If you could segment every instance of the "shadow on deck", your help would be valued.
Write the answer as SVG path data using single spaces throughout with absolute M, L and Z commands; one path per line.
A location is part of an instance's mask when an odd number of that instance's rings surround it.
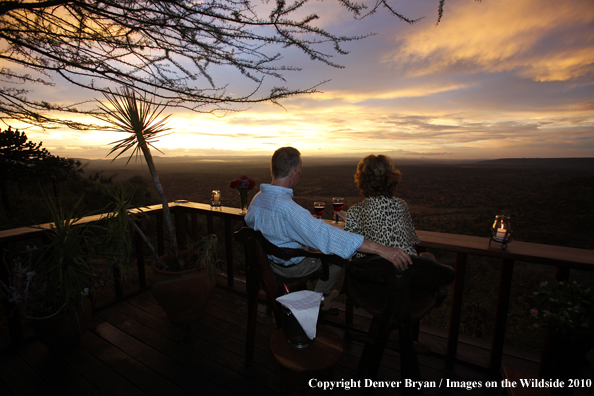
M 273 317 L 267 314 L 267 305 L 260 303 L 259 309 L 254 366 L 248 369 L 244 368 L 244 358 L 247 300 L 244 294 L 218 286 L 206 314 L 199 323 L 188 325 L 174 325 L 169 321 L 148 290 L 96 311 L 89 330 L 84 336 L 80 345 L 70 349 L 50 350 L 34 338 L 19 348 L 0 354 L 0 395 L 142 395 L 242 395 L 247 394 L 278 395 L 280 370 L 269 348 L 269 341 L 276 328 Z M 433 352 L 419 356 L 422 378 L 437 387 L 425 389 L 424 395 L 443 394 L 501 395 L 505 393 L 500 387 L 501 375 L 480 367 L 482 354 L 488 358 L 488 353 L 479 346 L 461 343 L 460 352 L 469 361 L 475 359 L 479 364 L 449 362 L 442 356 L 446 338 L 437 332 L 422 330 L 420 341 L 429 345 Z M 362 344 L 353 340 L 339 327 L 334 328 L 345 338 L 345 350 L 336 370 L 334 380 L 353 378 L 362 350 Z M 385 353 L 378 377 L 381 381 L 400 381 L 400 365 L 398 352 L 389 348 Z M 505 355 L 504 362 L 524 371 L 535 373 L 538 364 L 525 358 Z M 297 377 L 295 392 L 303 394 L 309 390 L 307 383 L 311 377 Z M 337 388 L 333 393 L 354 395 L 360 394 L 361 389 Z M 374 395 L 401 393 L 399 389 L 375 388 Z M 356 325 L 364 329 L 368 318 L 356 315 Z M 446 387 L 446 380 L 454 381 L 463 387 Z M 499 388 L 490 389 L 486 387 L 487 381 L 495 381 Z M 336 323 L 345 323 L 339 316 Z

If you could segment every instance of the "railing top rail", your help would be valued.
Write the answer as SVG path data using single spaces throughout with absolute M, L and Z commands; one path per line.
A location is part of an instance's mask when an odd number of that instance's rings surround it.
M 418 230 L 417 233 L 421 241 L 420 246 L 424 247 L 470 254 L 559 266 L 568 266 L 581 269 L 594 270 L 594 250 L 581 249 L 516 241 L 509 243 L 506 250 L 501 249 L 500 243 L 492 243 L 489 247 L 489 238 L 454 234 L 449 234 Z M 173 202 L 168 205 L 174 211 L 178 208 L 183 208 L 184 211 L 194 211 L 204 214 L 209 214 L 217 217 L 232 218 L 239 220 L 244 219 L 238 208 L 226 207 L 213 208 L 208 204 L 192 202 Z M 41 229 L 37 227 L 21 227 L 16 229 L 0 230 L 0 242 L 4 243 L 33 238 L 41 234 Z M 161 211 L 161 205 L 158 204 L 132 210 L 135 212 L 152 213 Z M 80 222 L 94 222 L 100 220 L 105 214 L 83 217 Z M 49 228 L 51 224 L 41 224 L 40 228 Z
M 40 235 L 43 231 L 51 228 L 52 223 L 38 224 L 40 225 L 21 227 L 13 229 L 4 230 L 0 230 L 0 242 L 9 242 L 21 240 L 35 237 Z M 98 221 L 107 216 L 106 212 L 102 214 L 87 216 L 82 218 L 75 223 L 79 224 L 92 223 Z
M 594 271 L 594 250 L 581 249 L 575 248 L 516 241 L 510 242 L 504 251 L 500 244 L 493 242 L 489 245 L 490 238 L 416 230 L 417 234 L 420 240 L 420 247 L 463 253 L 542 264 L 582 269 Z M 325 220 L 326 223 L 342 228 L 344 223 L 335 224 L 330 220 Z
M 214 209 L 209 205 L 205 204 L 192 202 L 182 203 L 173 202 L 168 204 L 173 212 L 177 206 L 185 209 L 183 210 L 197 211 L 201 213 L 207 213 L 220 217 L 231 217 L 239 220 L 244 219 L 238 208 L 226 207 L 221 207 Z M 35 226 L 28 226 L 5 230 L 0 230 L 0 242 L 5 243 L 34 238 L 41 235 L 42 231 L 50 228 L 52 223 L 46 223 Z M 156 204 L 154 205 L 133 209 L 129 211 L 136 214 L 143 213 L 148 214 L 162 211 L 162 204 Z M 81 218 L 77 223 L 92 223 L 100 220 L 106 215 L 105 213 L 96 215 L 88 216 Z
M 510 242 L 504 251 L 499 243 L 493 242 L 489 245 L 490 238 L 452 234 L 448 234 L 418 230 L 417 233 L 421 242 L 421 246 L 425 247 L 491 257 L 559 266 L 565 266 L 569 265 L 574 268 L 594 270 L 594 250 L 582 249 L 517 241 Z
M 223 206 L 214 208 L 207 204 L 193 202 L 189 202 L 177 203 L 176 201 L 173 205 L 169 204 L 173 211 L 175 207 L 180 207 L 185 210 L 196 211 L 202 213 L 206 213 L 211 214 L 218 217 L 228 217 L 235 218 L 241 221 L 244 217 L 240 212 L 240 208 L 229 207 Z

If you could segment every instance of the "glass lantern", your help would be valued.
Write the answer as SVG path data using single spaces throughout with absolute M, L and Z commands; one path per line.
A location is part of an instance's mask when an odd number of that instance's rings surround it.
M 222 204 L 220 190 L 213 190 L 211 194 L 211 206 L 217 208 L 222 206 Z
M 502 243 L 502 247 L 504 250 L 507 246 L 507 243 L 511 242 L 511 236 L 512 230 L 511 226 L 510 217 L 502 215 L 497 215 L 491 229 L 491 240 L 497 242 Z

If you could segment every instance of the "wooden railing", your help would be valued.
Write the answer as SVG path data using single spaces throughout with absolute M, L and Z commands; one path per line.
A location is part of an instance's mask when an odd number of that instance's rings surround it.
M 224 223 L 224 234 L 222 241 L 226 255 L 226 267 L 227 287 L 233 288 L 235 279 L 233 257 L 233 229 L 232 222 L 238 223 L 236 229 L 244 225 L 243 216 L 238 208 L 223 207 L 212 209 L 210 205 L 190 202 L 182 203 L 170 203 L 170 209 L 174 218 L 175 230 L 179 246 L 183 249 L 187 244 L 199 239 L 200 235 L 215 233 L 214 218 L 220 218 Z M 40 244 L 43 230 L 49 228 L 51 224 L 42 224 L 35 227 L 24 227 L 7 230 L 0 230 L 0 280 L 8 284 L 9 263 L 4 262 L 6 258 L 5 252 L 17 244 Z M 166 250 L 164 227 L 161 205 L 154 205 L 133 210 L 138 225 L 144 228 L 145 232 L 154 243 L 154 247 L 158 255 L 163 255 Z M 94 301 L 95 309 L 128 296 L 147 287 L 147 276 L 145 272 L 145 264 L 153 260 L 140 237 L 134 232 L 135 253 L 138 282 L 137 290 L 124 290 L 117 273 L 113 278 L 115 293 L 115 300 L 102 300 L 99 305 Z M 6 318 L 0 318 L 0 322 L 6 320 L 10 338 L 9 345 L 18 345 L 24 337 L 18 310 L 0 296 L 5 306 Z M 79 223 L 91 223 L 100 222 L 104 215 L 96 215 L 82 218 Z M 6 341 L 0 344 L 5 345 Z
M 497 243 L 490 244 L 489 238 L 421 231 L 417 231 L 421 248 L 432 248 L 456 253 L 456 262 L 455 266 L 456 274 L 453 289 L 453 299 L 449 325 L 447 353 L 448 357 L 455 357 L 457 349 L 461 317 L 467 258 L 469 254 L 487 257 L 497 258 L 501 260 L 497 301 L 496 305 L 494 329 L 491 344 L 489 368 L 496 370 L 500 368 L 503 351 L 514 265 L 516 261 L 545 265 L 554 267 L 554 277 L 558 280 L 568 279 L 570 269 L 594 271 L 594 251 L 590 250 L 572 248 L 515 241 L 509 244 L 505 250 Z
M 514 264 L 518 261 L 554 267 L 554 276 L 558 279 L 564 279 L 568 277 L 570 269 L 594 271 L 594 251 L 587 250 L 514 241 L 504 250 L 496 242 L 491 246 L 488 238 L 420 231 L 416 231 L 421 241 L 419 247 L 456 253 L 456 275 L 453 287 L 453 298 L 448 330 L 447 355 L 450 359 L 456 357 L 462 317 L 462 308 L 467 259 L 468 255 L 474 255 L 501 259 L 498 293 L 495 314 L 494 329 L 491 344 L 489 368 L 499 370 L 502 359 Z M 209 205 L 191 202 L 170 204 L 171 211 L 175 218 L 176 233 L 180 246 L 184 246 L 192 239 L 196 239 L 201 233 L 199 228 L 205 226 L 207 233 L 214 233 L 214 218 L 220 218 L 224 223 L 224 235 L 222 239 L 226 257 L 227 287 L 234 288 L 233 231 L 243 225 L 243 217 L 237 208 L 224 207 L 212 209 Z M 30 227 L 0 231 L 0 248 L 2 252 L 10 244 L 38 238 L 41 231 Z M 166 248 L 164 238 L 161 205 L 155 205 L 142 210 L 146 215 L 155 216 L 157 248 L 158 254 L 163 254 Z M 139 237 L 136 242 L 136 255 L 138 266 L 139 290 L 147 287 L 145 269 L 145 249 Z M 19 320 L 9 316 L 8 321 L 12 343 L 18 343 L 22 336 Z M 5 266 L 0 265 L 0 278 L 5 280 L 8 275 Z M 121 298 L 124 294 L 116 283 L 116 298 Z M 98 221 L 100 216 L 84 218 L 83 221 Z

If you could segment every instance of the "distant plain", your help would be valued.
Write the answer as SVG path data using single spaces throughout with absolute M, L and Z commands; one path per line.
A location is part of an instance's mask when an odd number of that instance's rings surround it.
M 452 162 L 397 160 L 393 161 L 402 173 L 402 180 L 398 186 L 396 195 L 408 202 L 416 228 L 422 230 L 487 237 L 496 214 L 504 214 L 511 217 L 514 239 L 525 241 L 583 248 L 594 250 L 594 158 L 568 159 L 513 159 L 482 161 L 460 161 Z M 238 206 L 239 200 L 237 192 L 229 188 L 229 182 L 243 174 L 257 181 L 257 186 L 250 194 L 250 200 L 257 192 L 259 183 L 270 183 L 269 159 L 261 157 L 209 158 L 201 157 L 157 157 L 157 168 L 167 196 L 170 201 L 181 199 L 204 203 L 209 202 L 211 190 L 221 190 L 224 206 Z M 331 199 L 336 196 L 345 197 L 346 209 L 363 199 L 353 179 L 358 159 L 324 159 L 316 157 L 304 157 L 302 176 L 294 191 L 296 202 L 313 212 L 313 201 L 325 201 L 328 207 L 323 217 L 332 218 Z M 106 176 L 114 176 L 114 180 L 124 180 L 140 175 L 150 183 L 148 170 L 144 164 L 132 161 L 126 166 L 124 160 L 82 160 L 85 164 L 85 173 L 99 172 Z

